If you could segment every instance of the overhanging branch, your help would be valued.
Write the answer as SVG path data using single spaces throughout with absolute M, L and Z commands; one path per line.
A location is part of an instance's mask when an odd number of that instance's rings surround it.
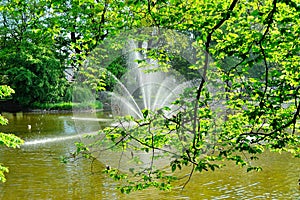
M 205 61 L 204 65 L 203 72 L 200 84 L 197 90 L 197 94 L 196 99 L 194 110 L 194 115 L 193 130 L 195 134 L 195 136 L 193 140 L 193 146 L 195 149 L 196 145 L 196 137 L 200 138 L 200 129 L 197 130 L 198 134 L 196 135 L 196 128 L 198 116 L 197 111 L 199 106 L 199 102 L 201 94 L 201 90 L 202 91 L 204 86 L 207 73 L 209 58 L 209 50 L 212 36 L 214 32 L 224 24 L 224 22 L 230 18 L 230 15 L 233 10 L 237 4 L 238 0 L 233 0 L 225 15 L 210 31 L 206 39 L 205 46 Z

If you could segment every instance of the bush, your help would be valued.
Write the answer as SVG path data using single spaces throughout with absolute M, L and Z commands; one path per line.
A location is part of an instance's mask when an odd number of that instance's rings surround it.
M 74 86 L 73 88 L 72 95 L 73 93 L 72 97 L 72 101 L 78 103 L 88 102 L 92 102 L 94 100 L 94 96 L 92 92 L 89 88 L 80 87 L 78 86 Z

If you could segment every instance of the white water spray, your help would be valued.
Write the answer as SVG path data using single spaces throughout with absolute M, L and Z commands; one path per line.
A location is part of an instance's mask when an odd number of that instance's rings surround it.
M 88 133 L 80 134 L 65 136 L 49 138 L 40 139 L 36 139 L 28 141 L 24 141 L 26 142 L 22 145 L 24 146 L 35 145 L 42 145 L 48 143 L 61 142 L 63 141 L 76 139 L 89 136 L 95 135 L 99 132 L 91 132 L 93 133 Z
M 191 82 L 186 80 L 180 75 L 170 68 L 167 72 L 161 71 L 157 60 L 147 58 L 147 55 L 142 53 L 137 46 L 136 42 L 133 40 L 128 41 L 127 53 L 128 61 L 127 60 L 128 67 L 128 71 L 120 80 L 116 79 L 117 84 L 111 94 L 112 98 L 112 109 L 115 116 L 126 115 L 130 115 L 139 118 L 143 118 L 142 111 L 144 109 L 148 109 L 154 111 L 165 106 L 173 106 L 172 104 L 187 87 L 191 86 Z M 147 48 L 144 42 L 144 48 Z M 138 65 L 143 62 L 142 66 Z

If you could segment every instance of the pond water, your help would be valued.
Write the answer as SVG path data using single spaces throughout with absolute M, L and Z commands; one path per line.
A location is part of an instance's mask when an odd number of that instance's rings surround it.
M 11 149 L 0 147 L 0 162 L 9 167 L 10 172 L 7 176 L 7 182 L 0 184 L 0 199 L 6 200 L 27 199 L 118 199 L 192 199 L 294 199 L 300 199 L 300 192 L 298 184 L 298 180 L 300 177 L 300 159 L 293 158 L 288 154 L 283 154 L 267 153 L 257 162 L 263 166 L 263 172 L 252 172 L 248 173 L 233 164 L 229 163 L 227 167 L 213 172 L 196 173 L 184 190 L 176 189 L 176 188 L 169 192 L 164 192 L 151 189 L 126 195 L 122 194 L 115 189 L 116 183 L 104 174 L 100 173 L 105 168 L 103 164 L 97 161 L 92 164 L 86 160 L 79 160 L 66 164 L 60 163 L 60 156 L 68 155 L 75 149 L 74 143 L 80 139 L 76 130 L 72 114 L 21 113 L 13 114 L 3 113 L 9 120 L 9 125 L 0 127 L 0 131 L 11 132 L 23 138 L 28 143 L 19 149 Z M 85 126 L 84 131 L 91 132 L 95 131 L 100 128 L 90 121 L 84 121 Z M 105 122 L 99 122 L 101 127 L 106 126 Z M 31 125 L 31 129 L 28 129 L 28 125 Z M 61 139 L 56 140 L 57 136 Z M 97 115 L 101 116 L 101 112 Z

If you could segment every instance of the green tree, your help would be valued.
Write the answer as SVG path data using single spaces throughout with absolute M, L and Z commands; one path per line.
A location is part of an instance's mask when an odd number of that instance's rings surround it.
M 3 78 L 0 83 L 10 85 L 15 91 L 13 99 L 19 103 L 27 106 L 35 102 L 54 102 L 60 99 L 64 93 L 66 85 L 66 80 L 64 72 L 65 68 L 64 63 L 65 63 L 64 56 L 55 45 L 55 35 L 57 30 L 50 25 L 49 18 L 49 11 L 47 5 L 44 1 L 2 1 L 0 4 L 0 17 L 1 21 L 0 26 L 0 44 L 1 48 L 0 57 L 0 74 Z
M 0 65 L 1 73 L 5 78 L 1 83 L 10 85 L 16 92 L 13 99 L 24 105 L 29 105 L 35 102 L 53 102 L 64 99 L 67 84 L 65 78 L 65 71 L 76 71 L 83 66 L 83 62 L 92 50 L 102 42 L 109 34 L 113 35 L 119 31 L 125 22 L 119 15 L 119 1 L 92 1 L 88 0 L 80 1 L 50 1 L 30 0 L 26 1 L 8 0 L 0 2 L 0 17 L 1 21 L 0 26 L 0 43 L 1 47 L 0 58 Z
M 162 0 L 92 1 L 88 0 L 78 1 L 12 1 L 1 1 L 0 8 L 1 18 L 0 31 L 0 66 L 3 83 L 10 83 L 24 104 L 36 101 L 49 101 L 63 95 L 64 88 L 59 84 L 64 81 L 63 72 L 68 66 L 79 71 L 83 78 L 92 77 L 85 82 L 95 91 L 104 89 L 106 74 L 100 69 L 110 64 L 116 76 L 124 73 L 123 64 L 119 54 L 102 62 L 82 63 L 88 56 L 97 58 L 111 52 L 105 52 L 105 47 L 117 52 L 124 46 L 116 40 L 110 44 L 104 42 L 126 35 L 117 36 L 127 30 L 137 31 L 135 41 L 144 42 L 148 33 L 139 32 L 139 28 L 154 27 L 158 30 L 166 29 L 175 30 L 169 34 L 165 34 L 164 40 L 172 40 L 180 33 L 195 41 L 192 46 L 185 40 L 174 40 L 175 51 L 170 52 L 167 46 L 159 46 L 159 40 L 156 44 L 160 49 L 138 49 L 159 62 L 163 71 L 171 67 L 179 69 L 181 64 L 188 68 L 180 72 L 190 74 L 194 77 L 199 74 L 197 87 L 189 88 L 183 96 L 174 102 L 181 110 L 172 116 L 164 115 L 171 108 L 163 108 L 156 111 L 144 110 L 143 119 L 124 118 L 125 121 L 134 121 L 139 125 L 131 128 L 125 127 L 107 128 L 102 132 L 107 135 L 105 142 L 110 142 L 122 152 L 132 141 L 139 142 L 138 150 L 149 152 L 161 150 L 167 145 L 172 145 L 179 150 L 170 160 L 171 172 L 186 166 L 191 168 L 191 175 L 196 171 L 214 170 L 222 166 L 223 161 L 233 161 L 240 166 L 246 166 L 248 170 L 260 170 L 260 166 L 252 166 L 249 160 L 255 159 L 266 150 L 289 152 L 300 158 L 298 118 L 300 110 L 299 99 L 300 78 L 299 67 L 300 0 L 242 0 L 214 1 L 194 0 L 180 1 Z M 162 189 L 168 189 L 173 177 L 151 167 L 134 174 L 142 177 L 141 182 L 129 181 L 121 191 L 128 192 L 153 186 Z M 115 180 L 126 177 L 116 170 L 106 170 Z M 194 54 L 177 57 L 178 51 L 182 56 L 190 45 L 199 51 Z M 190 55 L 196 62 L 189 65 L 186 61 Z M 86 68 L 97 65 L 101 68 Z M 92 54 L 96 51 L 101 54 Z
M 12 134 L 8 134 L 0 132 L 0 145 L 2 145 L 13 148 L 19 147 L 23 142 L 20 138 Z M 3 98 L 11 95 L 11 94 L 15 92 L 9 87 L 5 85 L 0 85 L 0 99 L 4 99 Z M 8 168 L 4 166 L 0 163 L 0 182 L 4 182 L 6 181 L 4 173 L 6 173 L 8 172 Z M 1 114 L 0 117 L 0 125 L 6 125 L 8 122 Z
M 258 159 L 260 154 L 267 150 L 279 152 L 284 151 L 292 153 L 295 157 L 300 157 L 300 141 L 298 120 L 300 111 L 299 96 L 300 81 L 299 64 L 299 25 L 300 1 L 270 0 L 264 1 L 256 0 L 250 1 L 246 0 L 216 1 L 211 2 L 198 0 L 181 1 L 127 1 L 121 4 L 121 10 L 130 16 L 126 22 L 129 27 L 153 26 L 163 28 L 171 28 L 195 38 L 195 45 L 207 53 L 197 67 L 191 65 L 191 69 L 201 70 L 200 80 L 197 86 L 188 90 L 183 97 L 174 103 L 183 109 L 172 117 L 166 116 L 162 110 L 154 111 L 144 110 L 144 119 L 125 118 L 124 121 L 133 121 L 138 125 L 133 127 L 121 126 L 108 128 L 101 132 L 107 136 L 103 141 L 124 152 L 129 148 L 133 141 L 140 144 L 130 148 L 146 152 L 164 151 L 165 146 L 173 145 L 181 150 L 173 155 L 169 151 L 171 170 L 181 169 L 184 165 L 191 168 L 191 175 L 196 171 L 214 170 L 223 166 L 224 161 L 232 161 L 241 166 L 246 166 L 247 171 L 262 169 L 258 166 L 252 166 L 250 160 Z M 141 177 L 140 182 L 129 180 L 121 190 L 126 193 L 135 190 L 139 190 L 152 186 L 162 189 L 168 189 L 173 178 L 154 167 L 150 167 L 134 173 L 135 177 Z M 116 169 L 106 169 L 110 176 L 118 180 L 128 177 Z M 218 84 L 218 92 L 210 90 L 211 84 Z M 209 63 L 209 54 L 215 60 Z M 158 56 L 159 61 L 165 61 Z M 171 108 L 161 108 L 167 111 Z

